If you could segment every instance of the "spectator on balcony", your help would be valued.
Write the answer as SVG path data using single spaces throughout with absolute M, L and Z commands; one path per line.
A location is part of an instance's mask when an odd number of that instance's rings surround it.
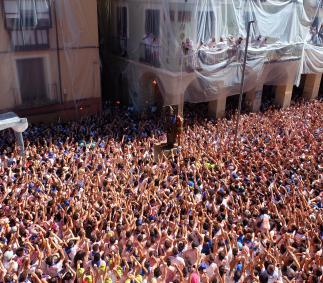
M 152 33 L 146 33 L 146 34 L 143 38 L 142 40 L 145 45 L 151 45 L 153 41 L 154 37 Z
M 256 39 L 255 43 L 255 47 L 260 48 L 266 46 L 267 40 L 267 38 L 262 36 L 263 35 L 259 35 Z
M 261 42 L 260 47 L 265 47 L 267 44 L 267 37 L 263 37 Z
M 319 45 L 319 39 L 318 32 L 316 26 L 311 26 L 310 28 L 310 32 L 311 36 L 310 43 L 314 44 L 315 45 Z
M 188 55 L 192 54 L 193 50 L 193 45 L 192 41 L 188 38 L 186 38 L 185 42 L 182 42 L 182 48 L 184 55 Z
M 152 59 L 152 63 L 155 65 L 158 65 L 159 63 L 159 54 L 160 56 L 159 52 L 160 50 L 159 39 L 157 37 L 153 37 L 153 40 L 151 46 Z
M 236 39 L 235 44 L 236 47 L 238 47 L 242 46 L 243 42 L 243 37 L 240 36 L 240 37 Z
M 231 35 L 230 34 L 227 38 L 227 42 L 230 47 L 234 46 L 235 44 L 235 40 L 233 36 Z
M 320 29 L 318 33 L 318 43 L 319 45 L 323 45 L 323 22 L 320 27 Z
M 219 41 L 216 46 L 218 48 L 216 49 L 222 50 L 227 48 L 228 46 L 227 39 L 223 36 L 221 36 Z
M 215 48 L 216 48 L 216 41 L 215 37 L 212 37 L 209 41 L 207 45 L 208 45 L 208 47 L 212 49 Z
M 192 41 L 188 38 L 186 38 L 185 42 L 182 42 L 182 50 L 185 57 L 185 64 L 187 69 L 190 70 L 194 69 L 195 64 L 193 63 L 195 62 L 194 58 L 193 45 Z
M 152 51 L 152 46 L 151 48 L 154 38 L 154 37 L 152 33 L 147 33 L 143 38 L 142 42 L 143 41 L 145 56 L 145 61 L 150 62 L 153 56 Z

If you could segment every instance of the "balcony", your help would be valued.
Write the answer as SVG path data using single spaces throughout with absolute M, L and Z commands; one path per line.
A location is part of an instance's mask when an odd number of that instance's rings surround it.
M 50 5 L 49 0 L 2 0 L 3 12 L 5 28 L 10 35 L 13 50 L 18 51 L 48 49 L 49 47 L 49 40 L 48 31 L 52 26 Z
M 155 67 L 160 67 L 160 58 L 161 46 L 159 45 L 150 44 L 140 43 L 139 50 L 140 48 L 140 55 L 139 60 L 144 63 L 146 63 Z
M 15 31 L 11 31 L 11 44 L 15 52 L 16 51 L 24 51 L 39 50 L 48 49 L 49 47 L 48 30 L 26 30 L 22 31 L 16 30 Z
M 26 101 L 22 96 L 21 91 L 17 88 L 12 88 L 10 89 L 12 96 L 14 100 L 14 105 L 12 106 L 18 109 L 23 109 L 27 108 L 44 106 L 59 103 L 60 101 L 59 92 L 57 88 L 57 84 L 56 83 L 52 83 L 50 84 L 46 84 L 45 94 L 44 92 L 41 96 L 31 100 Z

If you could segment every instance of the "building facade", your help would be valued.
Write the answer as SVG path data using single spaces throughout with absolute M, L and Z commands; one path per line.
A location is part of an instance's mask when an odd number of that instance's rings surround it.
M 96 1 L 90 0 L 0 0 L 0 95 L 0 112 L 14 111 L 22 115 L 42 121 L 52 120 L 57 118 L 68 119 L 98 112 L 101 108 L 101 95 L 97 5 Z
M 111 93 L 111 98 L 130 103 L 139 111 L 155 106 L 171 104 L 183 107 L 183 102 L 209 102 L 210 114 L 218 117 L 223 116 L 227 97 L 239 94 L 242 64 L 248 21 L 253 20 L 257 22 L 252 25 L 244 88 L 246 106 L 252 111 L 259 111 L 261 102 L 263 86 L 268 85 L 275 86 L 275 103 L 286 108 L 290 103 L 293 87 L 301 84 L 304 97 L 309 99 L 317 97 L 323 70 L 323 41 L 322 8 L 320 2 L 303 0 L 289 1 L 201 0 L 99 0 L 100 29 L 104 51 L 103 62 L 111 67 L 106 72 L 107 92 Z

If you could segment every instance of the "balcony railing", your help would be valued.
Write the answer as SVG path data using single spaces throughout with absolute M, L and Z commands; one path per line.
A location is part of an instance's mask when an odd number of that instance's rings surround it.
M 149 65 L 159 68 L 161 67 L 172 72 L 188 72 L 200 71 L 204 69 L 208 66 L 212 66 L 212 70 L 221 69 L 227 65 L 233 63 L 241 63 L 243 58 L 244 51 L 243 48 L 234 46 L 222 46 L 214 49 L 204 47 L 187 51 L 185 55 L 181 48 L 171 52 L 160 45 L 156 44 L 148 44 L 142 42 L 137 49 L 133 48 L 134 52 L 128 54 L 128 58 L 134 60 L 138 60 L 143 63 Z M 301 55 L 302 46 L 298 44 L 294 45 L 284 45 L 280 46 L 272 45 L 268 45 L 268 49 L 259 48 L 255 45 L 251 45 L 248 51 L 248 61 L 264 58 L 263 63 L 282 62 L 289 60 L 298 60 Z
M 44 96 L 38 99 L 33 100 L 28 103 L 24 102 L 22 102 L 21 94 L 18 88 L 11 88 L 12 97 L 14 98 L 14 107 L 23 109 L 24 108 L 35 107 L 39 107 L 47 105 L 55 104 L 60 102 L 60 99 L 58 90 L 56 82 L 51 84 L 47 84 L 46 87 L 46 93 L 44 93 Z
M 49 39 L 48 30 L 26 30 L 22 31 L 16 30 L 15 31 L 11 31 L 11 44 L 14 51 L 24 51 L 39 50 L 48 49 L 49 47 Z
M 159 45 L 150 44 L 140 43 L 140 56 L 139 60 L 142 62 L 146 63 L 155 67 L 160 67 L 160 58 L 161 46 Z

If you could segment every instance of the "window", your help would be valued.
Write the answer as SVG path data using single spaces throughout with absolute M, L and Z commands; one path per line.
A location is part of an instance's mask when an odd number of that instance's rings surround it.
M 42 49 L 49 48 L 49 44 L 48 31 L 51 26 L 51 21 L 49 0 L 4 0 L 5 25 L 11 36 L 11 43 L 15 51 L 16 50 L 23 50 Z
M 22 103 L 26 106 L 43 104 L 43 103 L 48 101 L 47 90 L 45 77 L 44 58 L 29 58 L 27 59 L 18 59 L 16 62 L 19 82 L 21 99 Z
M 36 10 L 34 4 L 35 4 L 33 0 L 26 0 L 20 2 L 20 16 L 21 26 L 24 28 L 35 28 L 37 24 L 37 17 Z
M 170 21 L 173 22 L 175 21 L 175 11 L 174 10 L 170 10 L 169 13 L 170 17 Z
M 51 22 L 49 0 L 4 0 L 5 24 L 8 30 L 32 29 L 41 28 L 51 28 Z
M 51 23 L 50 12 L 49 4 L 47 0 L 38 0 L 37 2 L 36 0 L 36 5 L 37 23 L 37 27 L 40 28 L 44 28 L 51 27 Z
M 119 37 L 126 38 L 128 37 L 128 24 L 127 11 L 127 7 L 117 7 L 117 34 Z
M 179 11 L 178 14 L 178 22 L 182 23 L 185 22 L 190 22 L 191 20 L 191 11 Z
M 212 11 L 206 11 L 204 12 L 199 12 L 198 15 L 198 22 L 197 20 L 198 25 L 197 29 L 198 33 L 198 40 L 201 41 L 205 42 L 215 36 L 215 19 L 214 12 Z
M 160 12 L 159 10 L 147 9 L 145 12 L 145 30 L 146 34 L 152 34 L 156 37 L 159 37 L 160 29 Z
M 4 9 L 6 17 L 5 18 L 5 24 L 8 29 L 16 29 L 20 27 L 20 12 L 18 6 L 18 1 L 6 0 L 4 2 Z

